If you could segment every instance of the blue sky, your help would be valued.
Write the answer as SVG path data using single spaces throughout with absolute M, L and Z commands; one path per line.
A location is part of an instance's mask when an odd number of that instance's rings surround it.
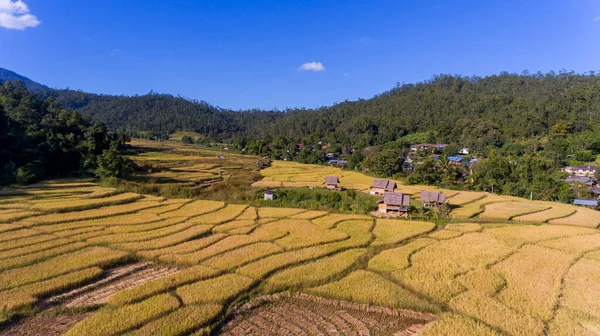
M 581 72 L 600 69 L 600 0 L 494 1 L 331 1 L 309 1 L 113 0 L 91 1 L 59 0 L 0 0 L 0 27 L 0 45 L 0 66 L 17 72 L 50 87 L 80 89 L 90 92 L 113 94 L 145 94 L 151 90 L 207 101 L 212 104 L 233 109 L 258 108 L 314 107 L 328 105 L 348 99 L 367 98 L 392 88 L 397 82 L 411 83 L 429 79 L 435 74 L 489 75 L 501 72 L 544 71 L 567 69 Z

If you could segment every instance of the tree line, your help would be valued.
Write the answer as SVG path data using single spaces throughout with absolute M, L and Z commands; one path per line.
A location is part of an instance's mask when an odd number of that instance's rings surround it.
M 100 177 L 119 177 L 127 168 L 127 163 L 119 151 L 119 146 L 130 139 L 125 135 L 111 132 L 101 123 L 92 123 L 79 113 L 59 107 L 54 99 L 42 100 L 22 85 L 16 85 L 8 81 L 0 85 L 0 186 L 14 183 L 25 184 L 32 183 L 44 178 L 78 175 L 94 175 Z

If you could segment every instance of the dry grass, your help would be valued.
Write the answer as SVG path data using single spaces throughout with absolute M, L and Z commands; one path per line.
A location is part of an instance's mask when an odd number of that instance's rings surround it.
M 496 296 L 498 300 L 517 311 L 546 321 L 551 318 L 553 309 L 557 302 L 559 296 L 562 276 L 568 269 L 570 265 L 574 260 L 573 256 L 558 251 L 536 246 L 529 245 L 522 248 L 515 254 L 493 267 L 492 270 L 502 275 L 506 282 L 506 287 Z
M 133 193 L 125 193 L 107 197 L 75 200 L 63 201 L 65 200 L 58 200 L 55 202 L 44 203 L 32 205 L 30 209 L 35 211 L 52 212 L 60 212 L 80 210 L 96 207 L 111 205 L 123 204 L 133 202 L 142 198 L 141 195 Z
M 236 220 L 255 220 L 258 218 L 257 209 L 253 207 L 248 207 L 241 215 L 236 218 Z
M 470 203 L 464 204 L 460 207 L 452 210 L 451 215 L 452 218 L 471 218 L 479 214 L 484 211 L 484 207 L 487 205 L 498 202 L 517 201 L 522 201 L 522 199 L 514 198 L 494 194 L 490 194 L 484 193 L 485 197 Z
M 200 200 L 185 204 L 177 210 L 161 213 L 161 217 L 165 218 L 180 217 L 189 217 L 202 215 L 208 213 L 213 212 L 225 206 L 225 204 L 221 202 Z
M 335 299 L 347 300 L 360 303 L 369 304 L 431 312 L 435 312 L 439 309 L 437 307 L 417 297 L 417 296 L 392 282 L 374 273 L 361 270 L 352 273 L 340 280 L 323 286 L 307 289 L 309 293 Z
M 505 283 L 504 279 L 493 271 L 486 268 L 480 268 L 471 271 L 465 274 L 459 275 L 455 280 L 467 289 L 467 290 L 480 292 L 490 296 L 494 295 Z
M 542 335 L 544 331 L 544 325 L 542 321 L 534 318 L 526 314 L 516 312 L 495 299 L 475 291 L 468 291 L 452 299 L 449 306 L 456 311 L 475 318 L 493 327 L 506 331 L 508 334 L 518 336 L 525 336 Z
M 85 319 L 77 324 L 64 334 L 66 336 L 77 336 L 81 335 L 94 336 L 106 336 L 120 334 L 133 328 L 138 327 L 151 320 L 161 315 L 177 309 L 180 305 L 178 300 L 173 296 L 169 294 L 163 294 L 151 298 L 139 303 L 114 309 L 112 308 L 106 308 Z
M 376 246 L 396 244 L 405 240 L 430 231 L 435 228 L 435 224 L 427 222 L 410 221 L 386 219 L 377 219 L 375 228 L 373 232 L 376 238 L 372 245 Z
M 236 273 L 256 279 L 261 279 L 270 273 L 281 268 L 294 264 L 319 258 L 329 253 L 324 247 L 311 247 L 295 251 L 287 252 L 270 256 L 260 260 L 241 267 L 236 270 Z
M 579 311 L 571 310 L 563 307 L 559 307 L 553 320 L 549 323 L 547 335 L 552 336 L 596 336 L 600 335 L 600 321 L 590 316 L 584 314 Z
M 73 243 L 49 249 L 43 250 L 39 252 L 31 253 L 23 256 L 4 259 L 0 260 L 0 271 L 19 266 L 23 266 L 31 264 L 42 261 L 46 259 L 64 254 L 70 252 L 81 249 L 87 246 L 86 244 L 82 243 Z
M 484 195 L 486 194 L 479 192 L 459 192 L 459 193 L 449 198 L 448 197 L 448 202 L 452 205 L 463 205 L 480 199 L 486 196 Z
M 168 227 L 175 226 L 175 224 L 179 224 L 187 220 L 183 217 L 174 217 L 168 219 L 144 224 L 126 225 L 117 225 L 107 228 L 108 231 L 116 233 L 129 234 L 146 232 L 149 234 L 151 230 L 153 232 L 159 229 L 165 229 Z
M 589 235 L 584 235 L 558 239 L 550 241 L 539 243 L 539 245 L 552 248 L 574 253 L 583 253 L 595 250 L 600 249 L 600 234 L 593 234 Z
M 351 221 L 345 221 L 340 223 L 336 226 L 335 230 L 343 233 L 349 236 L 350 238 L 339 242 L 331 243 L 322 246 L 332 252 L 342 249 L 350 248 L 365 247 L 370 243 L 373 235 L 370 230 L 373 225 L 372 220 L 353 220 Z
M 256 224 L 254 220 L 236 220 L 220 225 L 216 226 L 212 231 L 215 233 L 218 233 L 229 232 L 229 231 L 245 227 L 252 227 Z
M 202 264 L 219 269 L 225 270 L 234 268 L 252 261 L 258 259 L 274 254 L 278 253 L 283 251 L 282 248 L 272 243 L 262 242 L 245 246 L 222 254 L 211 258 L 203 262 Z
M 302 209 L 284 208 L 278 208 L 264 207 L 258 209 L 258 216 L 261 218 L 283 218 L 288 217 L 299 214 L 307 210 Z
M 354 249 L 345 251 L 332 256 L 323 258 L 306 264 L 281 271 L 277 273 L 268 280 L 266 284 L 272 291 L 277 291 L 284 288 L 293 287 L 303 287 L 319 285 L 333 278 L 333 277 L 346 271 L 357 262 L 357 260 L 366 254 L 367 249 Z
M 48 241 L 44 241 L 40 243 L 23 247 L 9 249 L 0 252 L 0 259 L 10 258 L 37 252 L 52 248 L 59 247 L 71 243 L 71 241 L 67 239 L 56 239 Z
M 223 309 L 222 305 L 212 304 L 196 305 L 186 306 L 170 314 L 153 321 L 147 324 L 135 331 L 127 334 L 129 336 L 143 336 L 150 335 L 175 336 L 185 334 L 195 329 L 208 323 L 216 317 Z
M 196 264 L 201 261 L 221 253 L 225 252 L 247 245 L 258 242 L 256 239 L 245 235 L 239 235 L 235 236 L 231 236 L 221 240 L 198 251 L 185 254 L 162 255 L 159 259 L 164 261 L 168 261 L 185 264 Z
M 156 207 L 161 204 L 158 202 L 135 202 L 121 205 L 109 206 L 91 210 L 73 212 L 56 214 L 49 214 L 31 217 L 21 221 L 25 224 L 31 224 L 35 225 L 59 223 L 78 221 L 101 218 L 105 218 L 118 215 L 132 213 L 145 209 Z
M 481 268 L 496 261 L 501 259 L 512 251 L 510 247 L 490 236 L 480 233 L 469 233 L 451 240 L 444 240 L 427 246 L 413 254 L 411 258 L 412 266 L 405 270 L 397 271 L 393 273 L 396 278 L 414 290 L 442 302 L 447 302 L 454 296 L 461 292 L 463 288 L 453 277 L 474 269 Z
M 567 237 L 576 235 L 591 234 L 597 232 L 593 230 L 585 228 L 577 228 L 565 226 L 551 225 L 543 225 L 539 226 L 529 225 L 519 225 L 517 226 L 507 226 L 485 229 L 484 233 L 495 237 L 496 239 L 501 240 L 507 244 L 515 246 L 539 242 L 546 240 L 555 239 L 563 237 Z
M 204 224 L 215 224 L 227 222 L 232 220 L 241 215 L 244 210 L 249 207 L 246 205 L 234 204 L 230 204 L 224 208 L 214 212 L 196 217 L 190 220 L 191 223 Z
M 501 334 L 481 323 L 473 319 L 461 315 L 448 313 L 442 315 L 439 319 L 435 321 L 420 335 L 425 336 L 453 336 L 464 335 L 493 336 L 501 336 Z
M 404 269 L 409 266 L 409 257 L 416 251 L 424 247 L 437 242 L 436 240 L 427 238 L 419 238 L 403 246 L 397 248 L 385 250 L 370 260 L 368 264 L 369 268 L 374 270 L 387 272 L 391 272 Z
M 348 220 L 370 220 L 370 217 L 362 215 L 356 215 L 334 214 L 330 214 L 323 217 L 312 219 L 312 223 L 322 229 L 330 229 L 335 226 L 335 224 Z
M 565 225 L 584 226 L 594 228 L 598 228 L 600 225 L 600 212 L 594 210 L 583 208 L 577 208 L 577 211 L 573 215 L 563 218 L 551 220 L 550 223 L 555 224 Z
M 165 277 L 146 282 L 140 285 L 118 292 L 109 298 L 109 303 L 115 305 L 121 306 L 130 304 L 141 301 L 155 295 L 166 292 L 180 286 L 188 284 L 193 282 L 207 279 L 218 275 L 221 271 L 200 265 L 198 265 Z
M 480 224 L 474 223 L 453 223 L 451 224 L 447 224 L 445 227 L 446 230 L 449 230 L 463 232 L 477 232 L 482 230 L 482 226 Z
M 54 232 L 72 230 L 82 228 L 99 226 L 101 227 L 112 226 L 116 227 L 121 226 L 126 226 L 144 224 L 156 222 L 161 220 L 161 218 L 154 214 L 146 214 L 134 213 L 132 214 L 120 215 L 89 220 L 79 221 L 60 224 L 41 225 L 34 228 L 48 232 Z
M 39 212 L 29 211 L 18 211 L 16 212 L 12 212 L 1 214 L 0 215 L 0 223 L 7 223 L 12 222 L 30 217 L 40 214 Z
M 479 215 L 479 218 L 486 219 L 509 220 L 516 216 L 526 215 L 550 209 L 549 206 L 545 204 L 530 202 L 505 202 L 503 203 L 496 203 L 490 204 L 485 206 L 484 212 Z
M 127 253 L 113 250 L 103 247 L 91 247 L 83 250 L 62 255 L 30 266 L 6 271 L 0 273 L 0 289 L 8 289 L 47 279 L 56 276 L 81 269 L 97 266 L 101 267 L 110 265 L 123 260 L 129 255 Z
M 92 267 L 63 275 L 44 281 L 34 283 L 14 289 L 0 292 L 0 312 L 11 312 L 35 303 L 38 297 L 45 296 L 63 291 L 96 278 L 102 274 L 103 270 L 98 267 Z
M 600 322 L 600 261 L 596 260 L 591 260 L 583 258 L 573 265 L 565 277 L 564 282 L 564 287 L 561 305 L 575 311 L 580 311 L 595 318 L 597 322 Z
M 200 281 L 195 283 L 178 288 L 176 292 L 185 304 L 204 303 L 225 303 L 231 300 L 243 292 L 247 290 L 253 285 L 254 281 L 250 278 L 234 274 L 226 274 L 219 277 L 207 280 Z
M 152 230 L 137 232 L 121 232 L 98 237 L 94 238 L 88 239 L 89 242 L 98 244 L 99 243 L 117 244 L 121 243 L 142 241 L 149 240 L 170 235 L 185 230 L 193 225 L 186 222 Z
M 201 236 L 209 232 L 212 227 L 204 225 L 197 225 L 176 233 L 166 236 L 155 238 L 150 240 L 135 242 L 116 244 L 115 246 L 126 250 L 137 251 L 158 249 L 178 244 Z
M 15 249 L 45 242 L 53 240 L 59 238 L 51 235 L 37 235 L 35 236 L 29 237 L 10 241 L 4 242 L 0 245 L 0 254 L 5 254 L 3 251 Z
M 570 216 L 576 212 L 577 208 L 573 206 L 564 204 L 547 202 L 541 203 L 552 207 L 546 210 L 526 215 L 518 216 L 511 219 L 519 222 L 544 223 L 551 220 Z
M 20 239 L 35 236 L 41 234 L 42 232 L 36 230 L 26 229 L 22 229 L 20 230 L 11 231 L 7 232 L 4 232 L 0 234 L 0 243 L 8 241 Z
M 164 255 L 169 255 L 184 254 L 200 250 L 228 236 L 224 234 L 214 234 L 209 236 L 184 242 L 179 244 L 163 248 L 149 250 L 145 250 L 137 252 L 138 255 L 148 258 L 152 258 Z
M 289 249 L 304 247 L 342 240 L 349 237 L 342 232 L 327 230 L 322 230 L 307 220 L 296 220 L 284 219 L 259 226 L 251 235 L 254 239 L 265 241 L 273 241 L 284 248 Z
M 307 211 L 302 213 L 288 217 L 291 219 L 305 219 L 310 220 L 327 215 L 327 212 L 323 211 Z
M 449 230 L 440 230 L 432 233 L 428 235 L 428 237 L 440 240 L 443 240 L 455 238 L 461 236 L 463 233 L 459 231 Z

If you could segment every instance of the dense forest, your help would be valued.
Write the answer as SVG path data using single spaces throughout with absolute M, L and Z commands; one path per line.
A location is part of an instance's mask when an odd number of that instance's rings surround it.
M 7 81 L 3 85 L 0 81 L 0 186 L 13 183 L 26 184 L 48 177 L 56 177 L 74 175 L 94 175 L 100 177 L 117 177 L 125 172 L 127 164 L 120 154 L 118 147 L 128 140 L 127 136 L 111 132 L 102 124 L 93 124 L 77 112 L 61 108 L 52 99 L 42 100 L 25 88 Z
M 283 111 L 262 111 L 256 110 L 234 111 L 213 106 L 203 101 L 194 101 L 170 95 L 151 93 L 139 96 L 116 96 L 92 94 L 71 90 L 52 90 L 29 80 L 26 85 L 43 98 L 53 97 L 58 105 L 64 108 L 75 110 L 115 130 L 144 131 L 171 133 L 179 130 L 199 132 L 216 141 L 230 141 L 235 138 L 245 136 L 252 139 L 270 139 L 281 136 L 298 142 L 315 143 L 320 141 L 348 146 L 366 147 L 400 139 L 408 134 L 419 132 L 435 132 L 438 142 L 455 142 L 471 148 L 482 148 L 489 145 L 499 146 L 507 139 L 521 139 L 549 135 L 555 125 L 565 126 L 567 132 L 600 131 L 600 76 L 593 72 L 584 74 L 562 71 L 558 73 L 514 74 L 504 73 L 486 77 L 470 77 L 447 75 L 438 75 L 427 81 L 415 84 L 403 84 L 370 99 L 348 101 L 317 109 L 290 109 Z M 5 71 L 0 73 L 0 80 L 7 76 Z

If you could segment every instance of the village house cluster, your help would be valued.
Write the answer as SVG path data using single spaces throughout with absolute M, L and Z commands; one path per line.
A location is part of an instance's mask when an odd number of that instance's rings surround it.
M 583 199 L 576 199 L 573 204 L 577 205 L 591 207 L 597 207 L 600 200 L 600 186 L 599 181 L 594 177 L 599 167 L 594 165 L 588 164 L 590 165 L 568 166 L 561 170 L 571 175 L 564 180 L 571 185 L 580 184 L 588 187 L 594 196 L 595 200 Z

